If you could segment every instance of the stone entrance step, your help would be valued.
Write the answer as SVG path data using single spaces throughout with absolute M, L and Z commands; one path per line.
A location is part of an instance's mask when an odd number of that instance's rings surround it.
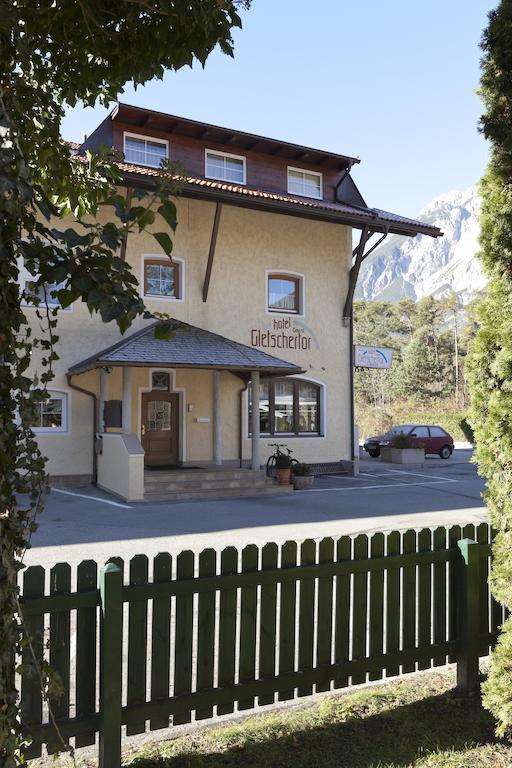
M 275 496 L 289 493 L 293 491 L 293 486 L 266 485 L 268 486 L 215 489 L 200 489 L 194 490 L 188 489 L 181 491 L 145 491 L 144 501 L 178 501 L 207 499 L 212 500 L 219 500 L 227 498 L 268 496 Z
M 152 501 L 165 501 L 193 499 L 220 498 L 243 496 L 272 495 L 287 493 L 293 490 L 292 486 L 280 486 L 273 480 L 267 477 L 265 471 L 255 471 L 244 469 L 208 468 L 191 468 L 172 470 L 156 470 L 146 469 L 145 474 L 145 500 Z

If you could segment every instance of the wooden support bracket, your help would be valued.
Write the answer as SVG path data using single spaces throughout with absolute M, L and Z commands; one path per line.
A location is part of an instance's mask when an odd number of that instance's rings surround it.
M 204 303 L 207 301 L 208 294 L 214 258 L 222 207 L 222 203 L 218 202 L 217 201 L 209 251 L 208 257 L 202 295 L 202 299 Z

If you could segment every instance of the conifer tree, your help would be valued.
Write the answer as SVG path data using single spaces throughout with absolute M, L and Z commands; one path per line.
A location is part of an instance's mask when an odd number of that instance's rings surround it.
M 471 347 L 468 368 L 472 404 L 470 420 L 475 433 L 479 470 L 487 479 L 486 501 L 491 522 L 498 532 L 493 546 L 494 560 L 490 582 L 493 595 L 512 611 L 512 60 L 512 0 L 502 0 L 496 9 L 489 14 L 489 22 L 482 39 L 483 51 L 481 89 L 485 112 L 481 120 L 481 130 L 490 143 L 490 161 L 481 185 L 483 202 L 481 220 L 481 259 L 489 278 L 489 288 L 478 309 L 479 329 Z M 491 658 L 491 672 L 483 687 L 484 704 L 496 717 L 498 735 L 512 734 L 512 617 L 504 623 L 500 638 Z

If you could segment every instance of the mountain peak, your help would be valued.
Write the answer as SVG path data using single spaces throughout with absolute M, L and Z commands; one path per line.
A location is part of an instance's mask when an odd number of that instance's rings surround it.
M 396 301 L 407 296 L 418 300 L 430 294 L 438 298 L 455 292 L 465 304 L 485 286 L 486 280 L 477 257 L 479 233 L 479 218 L 481 202 L 476 184 L 464 191 L 452 190 L 438 195 L 425 206 L 416 218 L 437 225 L 445 235 L 436 240 L 419 234 L 416 238 L 393 236 L 373 253 L 363 265 L 356 290 L 356 298 Z

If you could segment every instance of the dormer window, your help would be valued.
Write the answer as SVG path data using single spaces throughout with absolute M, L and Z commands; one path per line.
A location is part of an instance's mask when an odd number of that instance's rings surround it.
M 126 161 L 135 164 L 159 168 L 162 160 L 168 159 L 168 141 L 125 133 L 124 136 L 124 152 Z
M 205 152 L 205 176 L 208 178 L 231 182 L 238 184 L 246 184 L 246 162 L 245 157 L 215 151 L 206 149 Z
M 288 167 L 288 193 L 308 197 L 319 199 L 323 199 L 323 191 L 322 174 L 319 173 L 291 167 Z

